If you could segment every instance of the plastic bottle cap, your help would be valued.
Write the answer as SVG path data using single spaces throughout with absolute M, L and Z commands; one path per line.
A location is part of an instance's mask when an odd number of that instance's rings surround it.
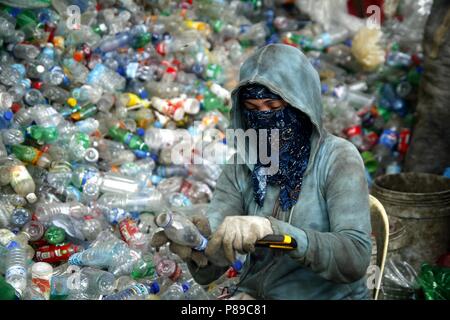
M 242 269 L 243 265 L 243 264 L 240 260 L 236 260 L 232 265 L 233 269 L 237 270 L 235 271 L 240 271 Z
M 160 287 L 158 283 L 157 282 L 153 282 L 150 286 L 150 289 L 151 293 L 156 294 L 160 292 Z
M 32 274 L 37 276 L 38 277 L 47 277 L 53 274 L 53 267 L 49 264 L 45 262 L 36 262 L 38 263 L 33 264 L 31 271 L 32 271 Z
M 72 107 L 75 107 L 77 104 L 77 100 L 74 98 L 72 97 L 67 99 L 67 104 Z
M 89 148 L 87 149 L 86 150 L 85 155 L 84 157 L 87 162 L 97 162 L 99 158 L 99 152 L 94 148 Z
M 11 241 L 11 243 L 10 241 L 6 247 L 9 251 L 10 250 L 17 248 L 20 248 L 20 244 L 19 243 L 15 241 Z
M 183 283 L 182 286 L 183 292 L 187 292 L 190 288 L 189 284 L 187 283 Z
M 25 199 L 26 197 L 26 199 L 29 203 L 33 203 L 36 202 L 37 198 L 36 194 L 35 193 L 31 193 L 27 195 L 26 195 Z
M 13 112 L 8 110 L 9 111 L 4 112 L 3 117 L 5 120 L 9 121 L 13 119 L 14 114 Z
M 136 132 L 137 134 L 138 135 L 142 137 L 145 135 L 145 130 L 142 128 L 137 128 Z

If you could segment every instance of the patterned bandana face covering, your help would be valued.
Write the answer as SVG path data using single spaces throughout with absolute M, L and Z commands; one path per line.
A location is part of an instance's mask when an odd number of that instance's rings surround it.
M 252 173 L 255 200 L 260 207 L 263 206 L 268 184 L 280 185 L 280 205 L 283 211 L 287 211 L 295 205 L 299 197 L 303 180 L 303 175 L 306 170 L 308 164 L 310 153 L 310 138 L 312 130 L 312 126 L 309 118 L 301 113 L 291 106 L 287 106 L 280 110 L 272 111 L 255 111 L 244 108 L 243 113 L 247 129 L 251 128 L 257 130 L 258 140 L 259 142 L 259 129 L 267 129 L 268 145 L 267 150 L 271 150 L 270 146 L 271 136 L 271 129 L 279 129 L 279 169 L 277 173 L 273 175 L 266 175 L 264 168 L 271 164 L 264 165 L 260 163 L 259 157 Z M 267 97 L 267 94 L 262 94 L 264 90 L 253 89 L 259 93 L 258 97 L 240 94 L 241 101 L 248 99 L 275 99 L 272 97 Z M 269 91 L 272 96 L 274 94 Z

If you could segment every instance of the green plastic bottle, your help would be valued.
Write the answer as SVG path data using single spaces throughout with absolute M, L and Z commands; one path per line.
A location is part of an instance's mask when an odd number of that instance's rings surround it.
M 41 151 L 33 147 L 24 145 L 13 145 L 12 147 L 12 151 L 15 156 L 20 160 L 27 163 L 36 164 L 40 157 L 41 157 L 42 153 Z
M 145 32 L 136 37 L 136 38 L 134 41 L 132 46 L 134 49 L 146 47 L 144 46 L 151 42 L 151 33 L 147 32 Z
M 149 148 L 140 137 L 124 129 L 117 127 L 111 127 L 108 132 L 109 136 L 115 140 L 123 143 L 133 150 L 149 151 Z
M 0 276 L 0 300 L 16 300 L 17 298 L 16 293 L 15 295 L 15 290 L 10 284 L 6 282 L 5 278 L 2 276 Z
M 28 127 L 26 131 L 32 138 L 40 142 L 46 143 L 50 143 L 56 141 L 58 138 L 58 131 L 56 127 L 44 127 L 36 125 L 31 125 L 33 126 Z
M 136 280 L 137 279 L 141 279 L 147 277 L 153 277 L 155 274 L 155 267 L 152 260 L 151 256 L 144 256 L 134 267 L 131 274 L 131 277 Z
M 206 94 L 204 96 L 203 104 L 205 111 L 209 111 L 218 110 L 222 112 L 228 112 L 228 109 L 217 96 L 208 90 Z

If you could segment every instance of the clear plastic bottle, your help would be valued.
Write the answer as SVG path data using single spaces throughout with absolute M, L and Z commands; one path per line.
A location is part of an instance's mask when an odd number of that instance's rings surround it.
M 133 285 L 115 294 L 104 297 L 103 300 L 141 300 L 146 296 L 152 294 L 156 294 L 159 292 L 159 288 L 158 283 L 155 282 L 150 285 L 139 283 Z
M 348 30 L 344 27 L 337 27 L 330 31 L 331 32 L 326 32 L 318 36 L 314 39 L 312 44 L 314 48 L 320 50 L 332 45 L 334 45 L 344 41 L 350 36 L 350 31 Z
M 106 208 L 120 208 L 124 209 L 128 211 L 134 211 L 139 212 L 148 211 L 152 212 L 161 209 L 163 202 L 162 195 L 157 189 L 151 189 L 144 192 L 140 192 L 127 194 L 120 194 L 106 193 L 101 196 L 98 200 L 98 206 Z
M 3 130 L 1 133 L 3 141 L 5 145 L 12 145 L 19 144 L 23 143 L 25 139 L 22 131 L 17 129 L 6 129 L 8 130 Z
M 0 228 L 7 228 L 10 224 L 11 216 L 11 212 L 3 202 L 0 202 Z
M 16 291 L 19 295 L 23 294 L 27 286 L 27 255 L 25 249 L 21 247 L 19 243 L 12 241 L 7 247 L 8 251 L 6 267 L 6 273 L 5 277 L 7 282 L 14 287 Z
M 27 223 L 23 226 L 22 231 L 26 232 L 30 237 L 30 241 L 36 241 L 40 240 L 44 236 L 45 228 L 41 222 L 32 220 Z
M 38 48 L 33 45 L 29 44 L 17 44 L 13 49 L 13 53 L 15 57 L 20 59 L 27 60 L 32 60 L 36 58 L 39 55 L 40 51 Z
M 86 83 L 95 86 L 99 86 L 106 91 L 111 92 L 120 91 L 125 88 L 125 79 L 117 73 L 110 69 L 106 66 L 104 64 L 98 63 L 90 73 L 87 77 Z
M 84 215 L 88 213 L 88 209 L 83 205 L 76 202 L 70 203 L 50 203 L 38 204 L 36 207 L 35 215 L 38 220 L 45 223 L 50 221 L 53 216 L 57 215 L 66 215 L 71 216 L 75 218 L 80 218 Z
M 81 274 L 87 277 L 88 283 L 88 288 L 86 292 L 87 293 L 94 296 L 101 295 L 107 295 L 112 294 L 115 288 L 115 278 L 113 274 L 109 272 L 97 269 L 91 267 L 87 267 L 82 269 Z
M 18 227 L 22 227 L 31 220 L 32 216 L 31 211 L 25 208 L 15 208 L 12 212 L 10 221 L 13 226 Z M 0 206 L 0 213 L 1 211 L 1 204 Z
M 186 284 L 182 284 L 174 283 L 161 294 L 160 295 L 160 299 L 163 300 L 186 300 L 186 292 L 190 289 L 188 285 Z
M 157 216 L 155 221 L 158 226 L 164 229 L 165 233 L 170 240 L 181 245 L 185 245 L 193 248 L 196 250 L 201 251 L 205 250 L 207 245 L 208 241 L 199 231 L 197 228 L 190 220 L 183 216 L 168 211 L 161 213 Z

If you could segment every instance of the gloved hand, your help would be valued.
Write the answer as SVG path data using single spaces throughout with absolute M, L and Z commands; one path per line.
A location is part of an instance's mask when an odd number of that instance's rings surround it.
M 199 267 L 204 267 L 208 264 L 208 260 L 203 252 L 196 251 L 191 248 L 187 246 L 180 245 L 169 240 L 163 230 L 154 234 L 151 241 L 151 246 L 157 249 L 164 245 L 168 242 L 170 242 L 169 248 L 173 253 L 177 255 L 182 259 L 187 262 L 191 260 L 195 262 Z M 203 215 L 196 215 L 189 218 L 194 224 L 205 238 L 209 238 L 211 234 L 211 231 L 208 219 Z
M 225 218 L 222 223 L 214 234 L 205 251 L 206 256 L 213 256 L 222 246 L 226 257 L 232 264 L 235 260 L 235 250 L 243 254 L 253 252 L 255 249 L 255 245 L 256 241 L 261 239 L 268 235 L 273 234 L 270 220 L 264 217 L 252 216 L 230 216 Z

